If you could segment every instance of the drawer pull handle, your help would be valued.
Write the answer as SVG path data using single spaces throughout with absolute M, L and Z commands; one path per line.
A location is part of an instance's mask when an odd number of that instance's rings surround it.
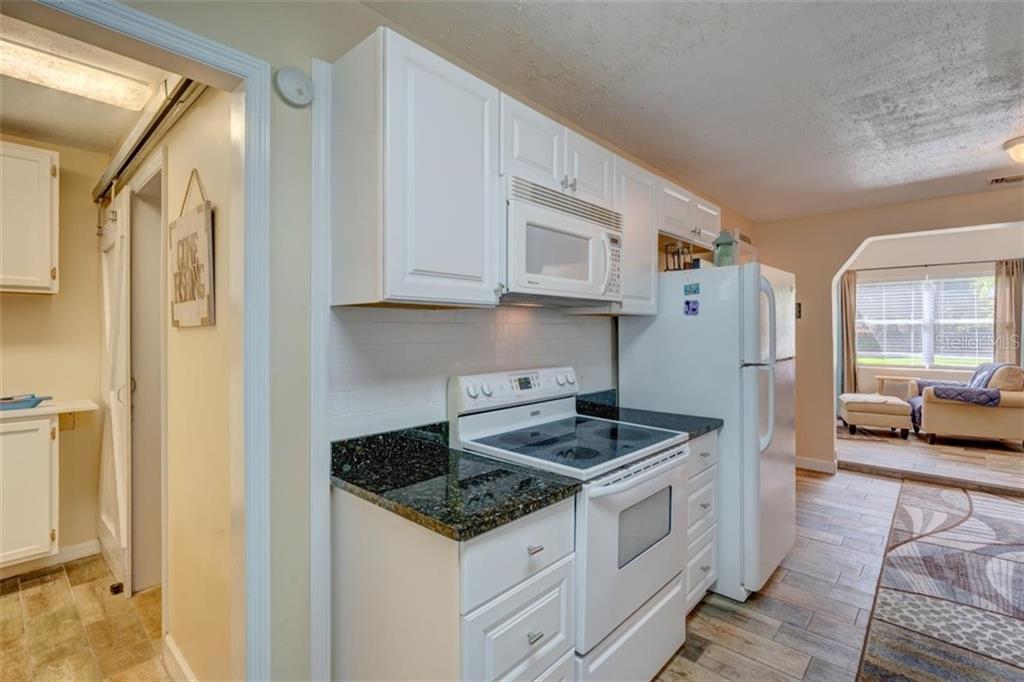
M 545 547 L 542 545 L 529 545 L 527 548 L 528 555 L 533 556 L 543 551 Z
M 706 458 L 711 456 L 711 452 L 707 451 L 703 452 L 701 452 L 700 455 L 702 458 Z
M 527 633 L 527 639 L 530 646 L 534 645 L 541 640 L 544 636 L 543 630 L 542 632 L 533 633 L 531 632 Z
M 712 503 L 706 502 L 700 504 L 701 508 L 706 510 L 710 508 L 711 504 Z
M 703 573 L 707 573 L 710 571 L 711 567 L 710 565 L 703 565 L 702 567 L 701 565 L 701 570 Z

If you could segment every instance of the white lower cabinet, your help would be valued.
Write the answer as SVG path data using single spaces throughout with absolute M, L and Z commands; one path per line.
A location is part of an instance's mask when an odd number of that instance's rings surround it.
M 574 680 L 575 605 L 574 499 L 567 499 L 494 530 L 462 542 L 451 540 L 348 492 L 332 490 L 332 677 L 336 680 L 430 679 L 435 680 Z
M 27 418 L 0 422 L 0 567 L 53 554 L 58 551 L 57 529 L 58 513 L 58 438 L 57 415 L 39 418 Z
M 463 679 L 474 680 L 537 679 L 567 652 L 571 652 L 574 640 L 574 555 L 569 555 L 530 579 L 462 618 Z
M 718 525 L 717 477 L 718 473 L 717 432 L 710 432 L 691 441 L 691 474 L 688 489 L 688 537 L 687 566 L 684 572 L 686 591 L 686 612 L 691 611 L 701 600 L 717 578 L 717 539 Z

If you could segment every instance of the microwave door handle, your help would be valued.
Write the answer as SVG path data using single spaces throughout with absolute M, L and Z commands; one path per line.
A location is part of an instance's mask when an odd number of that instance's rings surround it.
M 610 242 L 608 232 L 602 232 L 602 242 L 605 254 L 605 268 L 603 281 L 601 289 L 601 295 L 605 294 L 610 280 L 612 255 Z
M 593 488 L 587 491 L 587 498 L 594 499 L 620 493 L 635 487 L 676 467 L 685 464 L 688 460 L 688 448 L 677 456 L 629 478 L 621 482 Z

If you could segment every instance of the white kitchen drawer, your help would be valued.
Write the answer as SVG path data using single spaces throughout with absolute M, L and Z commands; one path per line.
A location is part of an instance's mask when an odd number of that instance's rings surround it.
M 570 498 L 465 542 L 460 545 L 461 575 L 460 579 L 461 611 L 463 615 L 490 599 L 507 590 L 574 551 L 574 499 Z
M 688 513 L 688 526 L 687 535 L 688 543 L 695 543 L 704 532 L 717 521 L 717 487 L 716 482 L 717 466 L 711 466 L 696 476 L 691 477 L 689 484 Z
M 716 539 L 717 525 L 713 525 L 703 536 L 690 546 L 689 559 L 686 571 L 686 611 L 689 612 L 701 599 L 707 590 L 715 580 L 717 575 L 717 543 Z
M 575 682 L 576 678 L 575 673 L 575 651 L 571 649 L 561 657 L 556 663 L 535 678 L 535 682 Z
M 685 640 L 685 598 L 684 577 L 681 572 L 586 655 L 576 659 L 577 667 L 576 678 L 582 682 L 600 681 L 617 682 L 624 680 L 650 680 L 669 661 Z
M 711 466 L 717 463 L 718 459 L 717 442 L 717 432 L 713 431 L 690 441 L 690 446 L 692 455 L 691 460 L 690 471 L 691 477 L 695 476 Z
M 574 555 L 570 555 L 473 612 L 462 618 L 462 680 L 532 679 L 548 669 L 574 646 Z

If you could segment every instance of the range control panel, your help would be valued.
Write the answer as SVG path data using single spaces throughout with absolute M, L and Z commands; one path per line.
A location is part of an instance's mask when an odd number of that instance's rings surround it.
M 448 384 L 448 406 L 449 418 L 459 414 L 512 405 L 544 399 L 570 396 L 578 393 L 577 378 L 572 367 L 552 367 L 495 373 L 457 376 L 450 377 Z

